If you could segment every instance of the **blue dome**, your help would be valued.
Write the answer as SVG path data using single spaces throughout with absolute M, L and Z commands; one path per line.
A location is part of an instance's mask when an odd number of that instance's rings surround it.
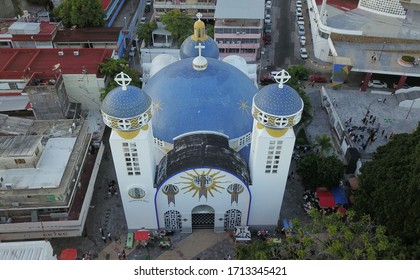
M 115 118 L 129 118 L 141 115 L 149 109 L 151 105 L 151 98 L 144 91 L 137 87 L 128 85 L 125 91 L 120 87 L 118 87 L 110 91 L 102 102 L 101 111 L 106 114 Z
M 185 133 L 196 131 L 210 131 L 222 133 L 233 139 L 244 135 L 252 130 L 253 118 L 251 113 L 252 99 L 256 93 L 257 89 L 251 79 L 238 69 L 228 64 L 213 58 L 207 58 L 208 64 L 207 69 L 200 71 L 194 70 L 192 64 L 193 58 L 187 58 L 168 65 L 153 76 L 144 87 L 145 92 L 150 95 L 153 101 L 153 116 L 152 123 L 154 136 L 166 142 L 173 143 L 173 138 Z
M 209 57 L 212 58 L 219 59 L 219 49 L 216 43 L 211 37 L 207 37 L 207 39 L 202 41 L 201 40 L 197 41 L 196 41 L 191 38 L 194 36 L 189 36 L 182 44 L 180 48 L 180 58 L 183 59 L 187 58 L 196 57 L 199 55 L 198 50 L 195 46 L 198 46 L 200 42 L 202 46 L 205 46 L 205 48 L 201 49 L 201 55 L 205 57 Z
M 297 92 L 292 88 L 290 86 L 284 85 L 283 88 L 279 88 L 279 85 L 276 83 L 264 87 L 260 90 L 254 98 L 254 103 L 257 108 L 266 113 L 270 115 L 279 116 L 288 116 L 293 115 L 299 112 L 303 107 L 303 102 L 301 98 Z

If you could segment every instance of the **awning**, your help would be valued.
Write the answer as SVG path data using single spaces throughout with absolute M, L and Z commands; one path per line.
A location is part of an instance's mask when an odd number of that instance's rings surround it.
M 331 187 L 331 192 L 334 198 L 335 203 L 338 204 L 344 205 L 348 203 L 348 200 L 345 191 L 344 186 L 337 186 L 332 188 Z
M 137 241 L 148 241 L 149 239 L 149 231 L 147 230 L 139 230 L 134 233 L 134 239 Z
M 60 256 L 59 255 L 59 260 L 76 260 L 77 258 L 77 249 L 73 248 L 62 249 Z
M 336 207 L 333 194 L 326 189 L 322 188 L 317 188 L 316 191 L 317 196 L 319 200 L 319 206 L 322 208 L 327 208 L 332 207 L 330 208 Z

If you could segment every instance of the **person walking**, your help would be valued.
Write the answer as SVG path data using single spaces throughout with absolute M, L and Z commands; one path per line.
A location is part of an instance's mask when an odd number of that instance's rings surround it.
M 101 239 L 102 239 L 105 244 L 107 243 L 107 239 L 105 235 L 102 235 Z
M 108 239 L 111 241 L 112 241 L 111 234 L 109 231 L 107 234 Z

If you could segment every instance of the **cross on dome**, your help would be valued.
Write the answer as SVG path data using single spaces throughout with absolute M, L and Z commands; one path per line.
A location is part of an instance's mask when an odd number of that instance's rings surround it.
M 121 86 L 123 91 L 126 91 L 127 89 L 127 85 L 129 85 L 132 80 L 126 73 L 122 72 L 118 73 L 114 79 L 117 84 Z
M 278 86 L 279 88 L 283 88 L 284 85 L 291 77 L 287 71 L 283 69 L 281 71 L 277 72 L 275 76 L 274 75 L 274 80 L 279 84 Z
M 198 12 L 196 15 L 197 19 L 200 21 L 203 15 L 201 14 L 203 13 Z
M 201 50 L 205 48 L 205 46 L 200 44 L 202 43 L 201 42 L 197 45 L 199 46 L 195 46 L 196 50 L 197 48 L 199 53 L 200 58 L 202 55 L 201 54 Z

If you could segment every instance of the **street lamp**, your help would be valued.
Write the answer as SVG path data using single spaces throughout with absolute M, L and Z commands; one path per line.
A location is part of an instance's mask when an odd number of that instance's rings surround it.
M 385 46 L 386 42 L 384 42 L 379 56 L 378 61 L 380 61 L 382 54 L 383 51 Z

